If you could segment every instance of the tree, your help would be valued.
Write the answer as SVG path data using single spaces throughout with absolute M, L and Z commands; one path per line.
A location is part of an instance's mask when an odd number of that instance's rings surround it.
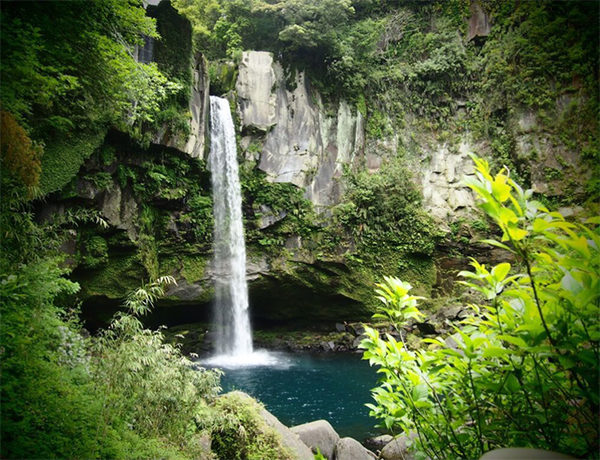
M 49 139 L 77 130 L 97 131 L 111 124 L 138 135 L 142 122 L 151 121 L 159 109 L 160 102 L 177 87 L 159 72 L 155 64 L 140 64 L 134 58 L 134 46 L 143 44 L 143 36 L 157 38 L 154 20 L 146 16 L 140 1 L 125 2 L 118 0 L 95 0 L 86 2 L 5 2 L 2 7 L 1 22 L 1 41 L 2 57 L 0 97 L 3 110 L 10 112 L 35 140 Z

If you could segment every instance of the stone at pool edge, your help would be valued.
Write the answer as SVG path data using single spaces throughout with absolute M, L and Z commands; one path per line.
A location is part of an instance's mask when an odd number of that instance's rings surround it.
M 374 452 L 378 452 L 382 450 L 385 446 L 394 440 L 394 437 L 388 434 L 385 434 L 366 439 L 364 443 L 363 443 L 366 448 Z
M 372 460 L 377 459 L 377 456 L 372 452 L 368 450 L 353 438 L 346 437 L 340 439 L 336 444 L 334 456 L 335 460 Z
M 545 450 L 529 448 L 498 448 L 484 454 L 479 460 L 576 460 L 575 457 Z
M 286 426 L 281 423 L 274 415 L 269 412 L 261 405 L 260 407 L 259 414 L 266 424 L 277 432 L 281 436 L 282 444 L 292 452 L 296 460 L 314 460 L 314 456 L 311 450 L 301 441 L 299 437 Z M 252 397 L 245 393 L 238 391 L 232 392 L 233 393 L 238 394 L 245 399 L 255 404 L 259 404 Z
M 393 439 L 383 447 L 380 454 L 380 458 L 384 460 L 413 460 L 414 456 L 408 450 L 407 441 L 412 440 L 417 437 L 417 433 L 411 433 L 407 435 L 402 434 Z
M 340 437 L 328 421 L 324 420 L 318 420 L 295 426 L 290 428 L 293 433 L 299 436 L 300 440 L 316 453 L 318 448 L 322 455 L 324 455 L 328 460 L 333 460 L 336 445 L 340 438 Z

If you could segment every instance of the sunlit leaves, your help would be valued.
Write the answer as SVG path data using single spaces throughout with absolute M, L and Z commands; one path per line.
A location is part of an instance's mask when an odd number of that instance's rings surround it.
M 387 429 L 419 432 L 418 448 L 431 458 L 475 458 L 495 446 L 520 445 L 546 448 L 587 456 L 596 452 L 599 426 L 597 418 L 600 317 L 600 244 L 599 218 L 593 217 L 584 224 L 566 221 L 559 213 L 549 211 L 511 179 L 507 170 L 493 176 L 486 161 L 474 157 L 477 173 L 468 185 L 480 196 L 482 209 L 503 229 L 503 242 L 485 240 L 489 244 L 510 251 L 515 257 L 515 264 L 501 263 L 491 268 L 472 260 L 473 271 L 460 272 L 464 284 L 482 294 L 488 304 L 471 306 L 473 316 L 465 318 L 450 337 L 424 339 L 418 352 L 412 351 L 388 335 L 384 340 L 372 329 L 363 344 L 366 358 L 380 367 L 384 384 L 373 392 L 376 403 L 372 415 L 382 419 Z M 409 285 L 399 280 L 387 278 L 377 291 L 383 304 L 381 316 L 396 320 L 410 317 L 397 312 L 407 305 L 416 308 L 416 302 L 407 302 Z M 517 273 L 523 265 L 525 273 Z

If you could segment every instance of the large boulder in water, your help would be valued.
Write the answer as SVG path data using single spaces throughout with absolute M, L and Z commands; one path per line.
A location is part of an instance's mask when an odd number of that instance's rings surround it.
M 331 460 L 333 459 L 336 445 L 340 438 L 340 437 L 327 420 L 319 420 L 296 426 L 291 428 L 292 432 L 299 436 L 303 443 L 312 449 L 315 454 L 318 448 L 322 455 Z
M 359 442 L 352 438 L 346 437 L 347 438 L 342 438 L 337 442 L 335 450 L 335 460 L 372 460 L 378 457 L 372 452 L 363 447 Z

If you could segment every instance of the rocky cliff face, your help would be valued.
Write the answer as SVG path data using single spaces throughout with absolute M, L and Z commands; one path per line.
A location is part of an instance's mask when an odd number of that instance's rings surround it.
M 345 234 L 337 243 L 327 232 L 299 230 L 326 226 L 335 206 L 344 202 L 344 170 L 365 171 L 375 175 L 392 158 L 402 157 L 403 164 L 423 194 L 423 207 L 441 229 L 450 234 L 453 223 L 470 222 L 476 218 L 474 197 L 461 181 L 473 172 L 469 154 L 492 155 L 495 146 L 484 139 L 474 140 L 468 131 L 442 134 L 422 125 L 422 120 L 408 118 L 400 125 L 384 120 L 392 128 L 376 136 L 370 135 L 364 113 L 347 101 L 325 102 L 301 71 L 291 81 L 271 53 L 256 51 L 244 52 L 238 66 L 234 91 L 228 93 L 238 115 L 240 155 L 246 158 L 242 167 L 250 176 L 245 207 L 249 253 L 247 271 L 253 308 L 258 319 L 280 321 L 305 319 L 338 320 L 367 318 L 371 310 L 373 281 L 406 265 L 402 259 L 366 267 L 345 255 L 352 252 L 352 238 Z M 190 101 L 190 137 L 185 139 L 158 132 L 150 149 L 140 152 L 124 141 L 111 139 L 84 166 L 69 193 L 63 192 L 63 204 L 74 206 L 83 203 L 97 210 L 109 225 L 109 230 L 79 230 L 75 275 L 82 283 L 84 297 L 98 301 L 120 299 L 143 279 L 160 274 L 173 274 L 179 285 L 170 289 L 164 305 L 208 305 L 212 297 L 212 271 L 210 263 L 211 209 L 208 175 L 203 162 L 207 132 L 209 83 L 206 62 L 197 56 L 193 66 L 193 84 Z M 547 194 L 561 194 L 565 177 L 581 179 L 570 184 L 579 188 L 586 173 L 567 148 L 541 129 L 533 113 L 512 113 L 510 138 L 537 191 Z M 276 203 L 279 190 L 291 193 L 297 187 L 316 210 L 314 218 L 293 216 L 299 209 Z M 419 255 L 419 270 L 426 293 L 435 282 L 431 255 Z M 263 241 L 275 233 L 281 241 L 277 247 Z M 270 201 L 257 198 L 267 190 L 276 197 Z M 116 156 L 102 160 L 105 149 L 116 151 Z M 465 103 L 457 100 L 457 118 L 465 115 L 460 109 Z M 331 241 L 325 252 L 323 241 Z M 469 228 L 463 236 L 472 237 Z
M 339 181 L 344 165 L 353 165 L 364 151 L 364 122 L 362 114 L 342 100 L 334 112 L 326 110 L 319 94 L 311 89 L 304 73 L 299 71 L 288 89 L 281 65 L 273 60 L 271 53 L 252 51 L 243 53 L 236 88 L 242 134 L 242 146 L 256 142 L 261 144 L 258 167 L 267 174 L 268 180 L 276 182 L 288 182 L 304 189 L 307 197 L 319 210 L 340 202 L 341 194 Z

